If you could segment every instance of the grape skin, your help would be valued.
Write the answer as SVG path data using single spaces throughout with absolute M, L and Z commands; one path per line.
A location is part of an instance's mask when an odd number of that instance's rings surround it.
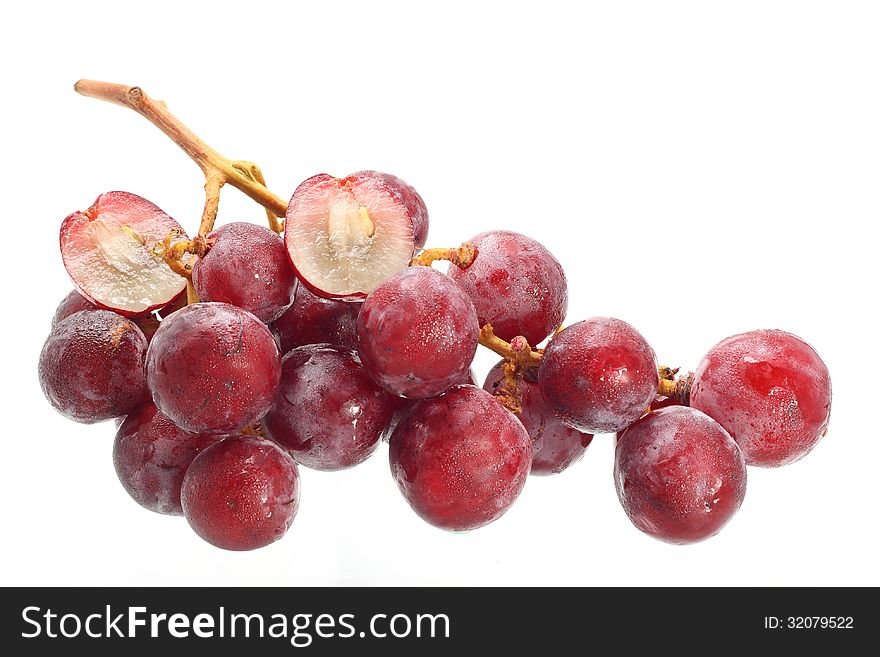
M 578 431 L 563 424 L 543 398 L 537 383 L 525 377 L 519 381 L 519 390 L 521 395 L 522 411 L 516 416 L 526 429 L 532 441 L 532 464 L 530 474 L 537 476 L 558 474 L 581 459 L 593 439 L 592 435 Z M 501 361 L 490 370 L 482 389 L 494 394 L 503 377 L 502 367 L 505 361 Z
M 777 467 L 797 461 L 812 450 L 827 430 L 831 404 L 831 382 L 828 369 L 815 350 L 797 336 L 779 330 L 760 330 L 729 337 L 716 345 L 704 356 L 695 372 L 690 398 L 691 405 L 713 417 L 729 432 L 742 448 L 747 464 L 764 467 Z
M 327 345 L 309 345 L 292 350 L 283 358 L 281 378 L 274 402 L 261 423 L 267 435 L 289 452 L 299 464 L 314 469 L 328 471 L 345 469 L 363 462 L 374 452 L 393 417 L 400 399 L 387 392 L 374 382 L 352 355 L 334 349 Z
M 245 222 L 236 222 L 224 226 L 209 235 L 208 240 L 212 245 L 207 254 L 195 263 L 192 274 L 193 284 L 201 300 L 230 303 L 250 312 L 266 323 L 276 320 L 293 302 L 296 280 L 282 239 L 268 228 Z
M 451 263 L 447 274 L 461 286 L 476 306 L 480 325 L 491 324 L 495 335 L 507 341 L 521 335 L 532 345 L 537 345 L 559 327 L 564 319 L 568 304 L 567 281 L 561 265 L 545 247 L 533 239 L 511 231 L 493 231 L 480 234 L 467 241 L 477 247 L 477 256 L 469 267 L 463 269 Z
M 353 352 L 357 347 L 356 323 L 358 314 L 362 303 L 325 299 L 314 294 L 304 285 L 299 285 L 296 290 L 293 303 L 270 327 L 279 339 L 282 353 L 286 353 L 297 347 L 313 344 L 327 343 L 342 350 Z
M 68 293 L 58 306 L 52 320 L 52 329 L 62 320 L 77 312 L 84 310 L 98 310 L 99 308 L 84 297 L 75 289 Z
M 675 544 L 693 543 L 714 535 L 727 523 L 740 507 L 746 491 L 746 465 L 741 450 L 719 423 L 698 410 L 681 406 L 671 406 L 648 414 L 620 434 L 616 447 L 614 473 L 617 494 L 626 513 L 638 529 L 658 539 Z
M 573 324 L 555 336 L 546 348 L 538 373 L 539 386 L 545 399 L 552 406 L 563 423 L 586 433 L 612 433 L 622 430 L 641 416 L 655 398 L 659 382 L 656 358 L 653 350 L 640 333 L 627 323 L 617 319 L 598 317 Z
M 266 546 L 282 537 L 291 525 L 298 509 L 300 497 L 299 475 L 295 461 L 273 442 L 256 436 L 239 435 L 229 437 L 205 449 L 195 457 L 184 477 L 181 494 L 183 512 L 190 525 L 199 536 L 214 546 L 229 550 L 251 550 Z
M 147 356 L 147 381 L 154 400 L 159 409 L 181 428 L 194 433 L 226 433 L 235 431 L 259 421 L 271 405 L 280 375 L 280 354 L 275 340 L 264 323 L 253 315 L 237 307 L 223 303 L 195 303 L 172 314 L 162 322 L 151 343 Z
M 418 515 L 433 526 L 452 531 L 465 531 L 484 526 L 502 516 L 521 493 L 531 466 L 531 439 L 522 424 L 490 394 L 479 388 L 463 385 L 452 389 L 437 397 L 418 402 L 395 430 L 389 442 L 389 458 L 393 477 L 405 498 Z
M 223 437 L 218 435 L 189 433 L 181 429 L 159 411 L 152 401 L 146 401 L 128 415 L 118 428 L 113 447 L 113 462 L 119 480 L 132 499 L 145 508 L 157 513 L 171 515 L 182 515 L 180 496 L 182 482 L 186 471 L 192 461 L 199 452 Z
M 147 341 L 140 329 L 129 319 L 108 310 L 82 310 L 66 317 L 53 328 L 42 349 L 38 367 L 40 381 L 44 394 L 55 409 L 64 416 L 77 422 L 90 424 L 125 415 L 147 397 L 144 369 Z
M 464 380 L 477 348 L 479 328 L 476 312 L 469 298 L 449 277 L 429 267 L 416 266 L 405 269 L 378 287 L 368 295 L 359 313 L 357 325 L 359 357 L 364 366 L 377 382 L 392 393 L 410 398 L 427 398 L 438 394 Z

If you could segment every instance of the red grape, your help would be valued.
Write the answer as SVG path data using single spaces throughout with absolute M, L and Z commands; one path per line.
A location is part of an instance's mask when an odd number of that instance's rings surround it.
M 42 388 L 49 402 L 63 415 L 78 422 L 90 424 L 124 415 L 136 407 L 146 396 L 144 365 L 147 342 L 142 332 L 132 321 L 113 312 L 104 310 L 88 310 L 75 313 L 65 318 L 54 327 L 44 345 L 39 360 L 39 377 Z
M 403 397 L 396 397 L 396 401 L 394 413 L 390 422 L 383 436 L 383 440 L 388 440 L 391 434 L 401 421 L 420 400 L 416 399 L 410 399 Z M 476 375 L 472 367 L 471 367 L 462 379 L 456 382 L 456 385 L 466 385 L 477 386 L 476 379 Z
M 636 422 L 620 435 L 615 452 L 615 480 L 618 496 L 625 511 L 637 528 L 656 538 L 672 543 L 682 544 L 696 542 L 714 535 L 727 523 L 740 507 L 746 491 L 746 466 L 741 450 L 719 423 L 699 411 L 684 406 L 673 406 L 650 413 Z
M 288 207 L 285 226 L 285 242 L 291 262 L 299 279 L 320 297 L 361 300 L 377 286 L 408 265 L 415 249 L 413 224 L 403 199 L 386 182 L 375 177 L 354 175 L 343 178 L 320 174 L 305 180 L 295 191 Z
M 72 290 L 62 301 L 57 308 L 51 324 L 53 328 L 61 321 L 67 317 L 77 312 L 84 310 L 98 310 L 97 306 L 89 301 L 75 290 Z
M 375 289 L 366 299 L 358 317 L 358 353 L 365 368 L 380 384 L 393 393 L 411 398 L 424 398 L 433 396 L 464 380 L 476 350 L 479 330 L 475 308 L 469 298 L 449 277 L 429 267 L 416 266 L 405 269 Z
M 219 435 L 190 433 L 181 429 L 159 411 L 153 402 L 146 401 L 128 415 L 118 428 L 113 449 L 113 461 L 119 479 L 125 489 L 138 504 L 154 512 L 172 515 L 182 515 L 180 496 L 181 487 L 185 472 L 196 455 L 202 450 L 221 439 Z
M 413 225 L 414 246 L 418 249 L 424 248 L 427 238 L 429 225 L 428 212 L 425 204 L 422 198 L 414 188 L 398 177 L 394 175 L 371 170 L 355 172 L 349 177 L 366 179 L 371 178 L 385 185 L 392 194 L 402 202 Z
M 259 420 L 271 405 L 280 375 L 280 356 L 277 344 L 266 326 L 252 314 L 228 303 L 196 303 L 176 312 L 162 322 L 151 343 L 147 356 L 147 381 L 155 402 L 159 409 L 181 428 L 196 433 L 225 433 L 238 430 Z
M 490 394 L 478 388 L 466 385 L 454 388 L 440 396 L 418 402 L 391 435 L 389 455 L 392 473 L 402 493 L 416 513 L 429 523 L 442 529 L 460 531 L 475 529 L 496 520 L 513 504 L 524 486 L 531 463 L 531 439 L 521 423 Z
M 573 324 L 555 336 L 546 348 L 538 373 L 539 385 L 546 401 L 552 406 L 564 424 L 588 433 L 611 433 L 621 430 L 639 418 L 654 400 L 659 383 L 659 378 L 654 351 L 637 330 L 619 319 L 598 317 Z
M 511 231 L 493 231 L 480 234 L 468 241 L 477 247 L 478 253 L 472 264 L 465 269 L 450 264 L 448 273 L 470 296 L 476 307 L 480 325 L 491 324 L 496 335 L 508 341 L 517 336 L 523 336 L 532 345 L 536 345 L 552 333 L 562 322 L 566 313 L 568 302 L 566 277 L 560 264 L 544 246 L 530 238 Z
M 295 461 L 273 442 L 256 436 L 240 435 L 229 437 L 205 449 L 196 456 L 186 473 L 182 484 L 181 497 L 183 511 L 190 525 L 200 537 L 217 547 L 229 550 L 251 550 L 266 546 L 280 538 L 286 533 L 297 512 L 300 496 L 299 475 Z
M 794 462 L 806 455 L 826 432 L 829 420 L 831 403 L 831 383 L 828 369 L 815 351 L 801 339 L 789 333 L 776 330 L 759 330 L 730 337 L 720 342 L 705 355 L 696 371 L 690 395 L 690 405 L 713 417 L 730 433 L 740 446 L 749 465 L 775 467 Z
M 278 318 L 292 303 L 296 281 L 282 239 L 268 228 L 247 222 L 236 222 L 224 226 L 209 235 L 208 239 L 212 246 L 206 255 L 198 260 L 193 267 L 192 278 L 196 291 L 202 301 L 225 302 L 247 310 L 266 323 L 271 322 Z
M 139 316 L 167 305 L 185 289 L 186 281 L 171 269 L 153 249 L 156 244 L 175 232 L 174 242 L 187 239 L 180 225 L 151 202 L 128 192 L 109 192 L 99 196 L 88 210 L 71 214 L 63 221 L 60 231 L 60 245 L 64 265 L 78 290 L 85 297 L 100 307 L 116 311 L 127 316 Z
M 351 354 L 339 351 L 327 345 L 311 345 L 293 349 L 283 358 L 280 384 L 272 406 L 261 422 L 269 437 L 289 451 L 297 462 L 307 467 L 322 470 L 339 470 L 359 464 L 372 454 L 396 411 L 400 398 L 391 395 L 375 383 Z
M 340 301 L 316 296 L 305 285 L 298 285 L 293 303 L 271 326 L 280 341 L 282 354 L 296 347 L 312 344 L 326 343 L 345 351 L 355 351 L 357 347 L 356 324 L 361 303 Z
M 543 398 L 537 383 L 524 377 L 519 384 L 523 411 L 516 416 L 525 427 L 532 441 L 532 463 L 530 475 L 545 475 L 558 474 L 581 459 L 592 440 L 593 436 L 564 425 Z M 492 367 L 484 383 L 483 389 L 493 394 L 503 378 L 503 361 Z

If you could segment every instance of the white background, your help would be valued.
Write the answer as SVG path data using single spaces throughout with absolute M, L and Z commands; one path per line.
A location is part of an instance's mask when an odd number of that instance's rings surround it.
M 2 584 L 217 585 L 227 584 L 878 585 L 878 385 L 877 266 L 880 163 L 880 14 L 872 2 L 457 3 L 365 2 L 300 3 L 11 3 L 4 10 L 2 33 L 2 273 L 4 300 L 2 331 Z M 410 511 L 389 475 L 386 446 L 356 470 L 327 474 L 304 470 L 300 512 L 284 540 L 254 553 L 226 553 L 201 542 L 182 519 L 150 514 L 127 498 L 110 463 L 113 423 L 85 427 L 60 418 L 41 396 L 35 365 L 57 303 L 71 287 L 57 249 L 59 222 L 109 189 L 145 195 L 194 232 L 203 202 L 200 171 L 156 129 L 130 111 L 77 96 L 71 86 L 80 77 L 142 85 L 224 155 L 259 162 L 272 189 L 285 198 L 308 175 L 374 168 L 395 173 L 416 186 L 428 203 L 432 222 L 428 246 L 454 245 L 485 229 L 513 229 L 539 239 L 561 260 L 569 276 L 570 322 L 596 315 L 615 315 L 637 326 L 667 364 L 693 368 L 707 348 L 728 335 L 756 328 L 783 328 L 805 337 L 827 361 L 835 389 L 830 435 L 804 460 L 779 470 L 751 470 L 743 509 L 719 536 L 695 546 L 673 548 L 633 529 L 613 492 L 611 437 L 598 436 L 582 462 L 557 478 L 530 479 L 518 503 L 499 522 L 467 535 L 450 535 L 426 525 Z M 232 188 L 223 192 L 220 220 L 265 221 L 262 210 Z M 481 350 L 477 364 L 482 377 L 495 358 Z

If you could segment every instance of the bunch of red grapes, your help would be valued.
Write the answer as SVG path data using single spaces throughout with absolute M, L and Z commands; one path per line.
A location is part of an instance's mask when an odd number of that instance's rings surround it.
M 693 374 L 673 382 L 640 332 L 620 319 L 596 317 L 562 327 L 568 304 L 567 279 L 558 261 L 538 241 L 506 230 L 482 233 L 469 240 L 466 260 L 453 259 L 445 274 L 416 257 L 425 245 L 429 216 L 419 193 L 397 177 L 366 170 L 346 177 L 314 176 L 298 186 L 288 206 L 283 237 L 258 224 L 230 223 L 207 235 L 198 254 L 186 256 L 192 283 L 168 266 L 159 251 L 189 238 L 173 219 L 145 199 L 122 191 L 103 194 L 88 210 L 70 215 L 61 225 L 61 253 L 76 289 L 60 304 L 39 361 L 39 378 L 48 400 L 63 415 L 84 424 L 117 419 L 113 459 L 121 483 L 137 503 L 157 513 L 184 515 L 197 534 L 217 547 L 240 551 L 262 547 L 282 537 L 294 520 L 300 500 L 299 466 L 332 472 L 361 464 L 388 439 L 391 473 L 408 504 L 428 523 L 450 531 L 474 530 L 501 517 L 520 495 L 528 476 L 560 473 L 582 458 L 595 434 L 616 434 L 614 480 L 623 509 L 639 529 L 666 542 L 689 543 L 715 535 L 739 509 L 746 491 L 746 465 L 776 467 L 804 457 L 826 432 L 832 398 L 829 372 L 815 351 L 797 336 L 777 330 L 759 330 L 727 338 L 709 350 Z M 480 341 L 504 356 L 479 388 L 470 367 Z

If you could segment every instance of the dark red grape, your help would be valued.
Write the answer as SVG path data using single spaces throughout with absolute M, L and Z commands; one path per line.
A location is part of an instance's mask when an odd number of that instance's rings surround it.
M 461 531 L 475 529 L 496 520 L 513 504 L 524 486 L 531 463 L 531 439 L 521 423 L 489 393 L 473 386 L 458 386 L 440 396 L 418 402 L 391 435 L 389 456 L 393 476 L 404 496 L 416 513 L 430 524 L 446 530 Z
M 508 341 L 517 336 L 524 336 L 531 345 L 536 345 L 550 335 L 562 322 L 567 311 L 568 299 L 566 277 L 560 264 L 544 246 L 530 238 L 511 231 L 492 231 L 480 234 L 468 241 L 477 247 L 478 253 L 473 263 L 465 269 L 450 264 L 448 273 L 465 291 L 475 304 L 480 325 L 491 324 L 496 335 Z
M 273 442 L 256 436 L 240 435 L 227 438 L 205 449 L 195 457 L 184 477 L 181 494 L 183 512 L 191 526 L 199 536 L 214 546 L 229 550 L 253 550 L 270 544 L 285 535 L 296 514 L 300 498 L 299 475 L 295 461 Z
M 407 268 L 376 288 L 366 299 L 358 317 L 358 353 L 365 368 L 380 384 L 393 393 L 411 398 L 431 397 L 461 382 L 467 373 L 477 347 L 479 328 L 475 309 L 469 298 L 449 277 L 429 267 L 416 266 Z
M 394 175 L 371 170 L 355 172 L 349 177 L 356 178 L 372 178 L 384 184 L 390 192 L 402 202 L 412 223 L 415 248 L 420 249 L 426 244 L 429 226 L 428 211 L 422 198 L 414 188 L 398 177 Z
M 312 344 L 326 343 L 346 351 L 355 351 L 357 347 L 356 324 L 359 311 L 362 303 L 325 299 L 314 294 L 305 285 L 298 285 L 293 303 L 270 327 L 279 338 L 283 354 L 296 347 Z
M 57 308 L 51 324 L 53 328 L 61 321 L 67 317 L 77 312 L 84 310 L 98 310 L 97 306 L 86 299 L 77 290 L 72 290 L 62 301 Z
M 746 466 L 741 450 L 719 423 L 699 411 L 684 406 L 673 406 L 650 413 L 636 422 L 620 435 L 615 452 L 615 480 L 618 496 L 625 511 L 636 527 L 654 537 L 672 543 L 682 544 L 696 542 L 714 535 L 727 523 L 740 507 L 746 491 Z
M 159 409 L 181 428 L 196 433 L 226 433 L 236 431 L 259 420 L 271 405 L 280 375 L 280 356 L 277 344 L 265 324 L 250 313 L 232 305 L 214 302 L 193 304 L 172 314 L 162 322 L 151 343 L 147 356 L 147 381 L 155 402 Z
M 73 314 L 60 321 L 52 330 L 44 345 L 39 360 L 39 379 L 46 397 L 59 413 L 75 421 L 89 424 L 125 415 L 145 399 L 147 392 L 144 371 L 144 364 L 147 342 L 142 332 L 133 322 L 111 311 L 101 310 L 85 310 Z
M 113 449 L 113 460 L 117 475 L 124 488 L 137 503 L 154 512 L 171 515 L 182 515 L 180 496 L 182 482 L 186 471 L 195 456 L 202 450 L 220 440 L 223 436 L 211 434 L 192 434 L 181 429 L 159 411 L 153 402 L 147 401 L 130 413 L 118 428 Z
M 720 342 L 705 355 L 696 371 L 690 395 L 690 405 L 713 417 L 732 435 L 742 449 L 748 465 L 775 467 L 794 462 L 806 455 L 827 431 L 831 404 L 831 383 L 828 369 L 817 353 L 805 342 L 792 334 L 776 330 L 759 330 L 730 337 Z
M 416 399 L 410 399 L 403 397 L 395 397 L 396 401 L 394 413 L 390 422 L 383 436 L 383 440 L 388 440 L 391 434 L 400 422 L 419 401 Z M 476 375 L 472 367 L 468 371 L 465 375 L 456 385 L 466 385 L 477 386 L 476 379 Z
M 593 436 L 564 425 L 556 416 L 551 407 L 544 401 L 537 383 L 524 377 L 518 385 L 521 396 L 522 412 L 516 416 L 525 427 L 532 441 L 532 463 L 530 475 L 545 475 L 558 474 L 581 459 L 592 440 Z M 503 361 L 492 367 L 484 383 L 483 389 L 494 394 L 503 377 Z
M 289 451 L 297 462 L 307 467 L 322 470 L 339 470 L 359 464 L 373 453 L 397 409 L 400 400 L 377 385 L 351 354 L 342 352 L 326 345 L 309 345 L 294 349 L 283 358 L 280 384 L 272 406 L 261 422 L 269 437 Z
M 653 350 L 638 331 L 619 319 L 599 317 L 576 323 L 563 330 L 552 339 L 545 351 L 538 373 L 539 385 L 545 399 L 554 409 L 564 424 L 588 433 L 612 433 L 623 429 L 641 416 L 655 398 L 659 382 L 656 358 Z
M 192 280 L 201 301 L 225 302 L 247 310 L 265 322 L 273 322 L 292 304 L 296 280 L 282 239 L 268 228 L 247 222 L 238 222 L 225 225 L 209 235 L 208 240 L 213 243 L 207 254 L 196 262 L 193 268 Z

